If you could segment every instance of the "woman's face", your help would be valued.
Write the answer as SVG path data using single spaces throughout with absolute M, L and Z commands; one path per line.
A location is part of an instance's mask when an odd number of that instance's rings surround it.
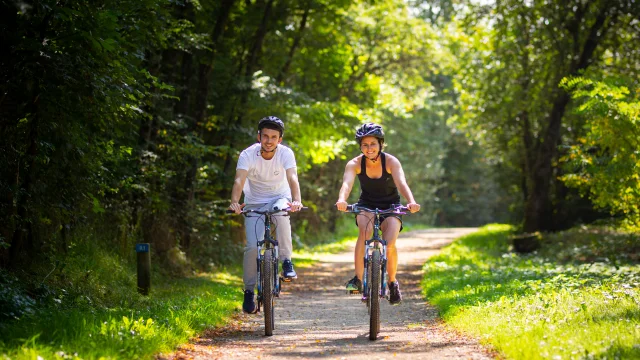
M 380 141 L 376 137 L 370 136 L 365 136 L 361 141 L 360 147 L 362 152 L 367 158 L 372 159 L 376 159 L 380 150 Z

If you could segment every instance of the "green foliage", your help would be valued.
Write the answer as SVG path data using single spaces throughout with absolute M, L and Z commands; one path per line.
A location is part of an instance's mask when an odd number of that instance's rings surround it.
M 6 321 L 12 319 L 18 319 L 25 315 L 33 314 L 35 301 L 30 297 L 25 294 L 25 291 L 19 280 L 12 274 L 8 273 L 4 270 L 0 270 L 0 310 L 0 321 Z
M 609 357 L 630 358 L 639 356 L 636 345 L 640 337 L 640 315 L 637 310 L 640 299 L 638 288 L 640 268 L 637 256 L 640 244 L 637 234 L 625 234 L 602 228 L 582 228 L 543 237 L 542 252 L 520 257 L 510 251 L 509 235 L 515 230 L 512 226 L 492 225 L 459 239 L 425 264 L 425 276 L 422 283 L 425 297 L 438 307 L 445 321 L 453 327 L 478 337 L 484 342 L 494 347 L 507 358 L 525 358 L 538 359 L 590 357 L 599 358 Z
M 145 51 L 159 42 L 154 33 L 164 25 L 162 2 L 150 0 L 131 3 L 108 1 L 99 6 L 84 2 L 58 4 L 51 1 L 38 2 L 32 6 L 24 6 L 16 13 L 16 4 L 3 3 L 2 8 L 11 18 L 3 31 L 7 34 L 7 50 L 13 54 L 2 66 L 12 71 L 3 85 L 9 107 L 2 113 L 7 125 L 0 128 L 3 138 L 2 149 L 7 155 L 2 158 L 0 185 L 9 194 L 1 199 L 0 214 L 4 219 L 12 219 L 1 229 L 4 234 L 13 234 L 13 248 L 35 249 L 54 236 L 38 236 L 40 228 L 46 233 L 59 231 L 82 221 L 86 211 L 102 212 L 106 209 L 102 197 L 119 192 L 121 184 L 131 175 L 131 170 L 120 166 L 131 159 L 133 134 L 136 130 L 135 121 L 149 117 L 142 109 L 144 99 L 150 95 L 149 88 L 157 83 L 142 67 Z M 142 15 L 154 12 L 158 17 Z M 51 226 L 42 227 L 41 222 Z
M 566 162 L 570 172 L 561 178 L 570 186 L 578 188 L 598 206 L 623 215 L 628 225 L 635 229 L 640 229 L 640 136 L 640 103 L 637 92 L 631 91 L 626 87 L 610 81 L 595 81 L 580 77 L 562 79 L 561 84 L 567 91 L 571 91 L 573 98 L 580 102 L 578 112 L 591 120 L 585 124 L 585 135 L 570 147 L 567 155 L 562 160 Z
M 157 266 L 153 267 L 151 292 L 148 297 L 137 294 L 133 251 L 127 251 L 131 256 L 121 257 L 112 249 L 106 249 L 94 244 L 79 244 L 71 249 L 68 257 L 45 270 L 53 270 L 34 279 L 26 278 L 18 282 L 14 277 L 3 272 L 0 296 L 3 320 L 0 324 L 0 354 L 13 359 L 30 359 L 39 356 L 46 358 L 119 359 L 146 358 L 162 352 L 170 352 L 199 332 L 224 324 L 231 314 L 239 309 L 241 299 L 239 269 L 235 268 L 228 270 L 217 268 L 215 274 L 203 274 L 180 279 L 170 278 Z
M 606 2 L 554 1 L 544 3 L 515 1 L 501 1 L 487 4 L 462 6 L 448 28 L 446 42 L 458 61 L 452 63 L 456 68 L 454 79 L 455 89 L 460 96 L 459 113 L 450 121 L 484 149 L 503 188 L 514 201 L 512 207 L 523 209 L 525 225 L 537 229 L 556 230 L 593 217 L 593 212 L 571 191 L 566 189 L 553 173 L 562 173 L 558 158 L 565 155 L 566 145 L 574 143 L 583 136 L 584 124 L 590 122 L 589 116 L 577 116 L 568 110 L 573 106 L 564 89 L 558 87 L 562 78 L 587 73 L 596 75 L 609 74 L 637 82 L 637 71 L 632 70 L 637 63 L 638 51 L 623 44 L 630 33 L 637 32 L 631 19 L 637 18 L 637 6 L 627 1 L 616 2 L 615 6 Z
M 513 179 L 504 174 L 491 170 L 497 167 L 493 160 L 477 142 L 470 141 L 464 134 L 457 131 L 449 136 L 447 143 L 447 152 L 443 162 L 444 173 L 443 182 L 438 190 L 438 209 L 436 220 L 437 226 L 481 226 L 499 220 L 515 224 L 521 216 L 522 209 L 518 200 L 518 189 L 509 186 Z

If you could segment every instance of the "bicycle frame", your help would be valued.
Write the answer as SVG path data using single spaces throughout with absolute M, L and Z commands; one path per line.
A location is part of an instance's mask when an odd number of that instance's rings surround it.
M 392 214 L 405 215 L 408 208 L 400 205 L 383 210 L 377 209 L 371 209 L 355 205 L 347 205 L 347 211 L 356 214 L 363 212 L 371 212 L 374 216 L 373 233 L 371 238 L 365 241 L 364 267 L 363 282 L 363 288 L 362 301 L 367 302 L 369 295 L 369 277 L 368 270 L 371 260 L 372 254 L 375 249 L 379 249 L 381 253 L 381 278 L 380 297 L 385 297 L 387 290 L 387 241 L 380 236 L 380 224 L 381 226 L 380 216 L 386 214 Z
M 381 253 L 381 271 L 382 275 L 381 279 L 382 281 L 379 296 L 383 298 L 386 294 L 386 286 L 387 282 L 386 280 L 387 250 L 387 242 L 380 237 L 380 211 L 376 208 L 373 212 L 374 216 L 374 225 L 372 238 L 365 241 L 364 267 L 363 282 L 363 288 L 362 301 L 366 302 L 369 296 L 369 292 L 368 270 L 371 259 L 372 253 L 374 249 L 380 249 Z
M 354 205 L 347 205 L 347 211 L 352 213 L 359 214 L 363 212 L 368 212 L 373 214 L 373 233 L 371 239 L 365 240 L 364 263 L 364 270 L 362 282 L 362 296 L 361 300 L 366 303 L 370 317 L 370 323 L 369 340 L 376 340 L 380 331 L 380 298 L 386 298 L 387 288 L 387 241 L 380 236 L 380 227 L 381 223 L 380 216 L 386 214 L 392 214 L 403 215 L 409 208 L 399 205 L 384 210 L 376 209 L 371 209 Z M 378 292 L 377 296 L 374 292 Z
M 264 255 L 266 251 L 273 251 L 273 269 L 272 274 L 274 274 L 272 281 L 274 282 L 273 293 L 276 297 L 279 297 L 280 291 L 280 282 L 277 273 L 279 264 L 278 249 L 278 241 L 271 236 L 271 215 L 276 212 L 262 212 L 252 211 L 260 214 L 264 216 L 265 231 L 263 240 L 257 241 L 258 255 L 256 260 L 257 262 L 257 275 L 258 279 L 257 286 L 258 292 L 257 296 L 258 300 L 258 308 L 259 308 L 263 298 L 263 294 L 262 290 L 263 284 L 262 282 L 268 279 L 262 279 L 261 265 L 264 261 Z
M 264 234 L 263 239 L 257 241 L 257 256 L 256 260 L 257 264 L 257 310 L 264 309 L 265 331 L 265 336 L 271 336 L 275 327 L 274 312 L 274 297 L 279 297 L 281 289 L 281 282 L 282 278 L 278 275 L 279 261 L 279 246 L 278 241 L 271 234 L 272 216 L 288 216 L 289 208 L 279 209 L 274 207 L 273 210 L 260 211 L 258 210 L 242 210 L 242 213 L 245 217 L 252 213 L 264 218 Z M 284 215 L 275 215 L 282 212 L 288 213 Z M 234 210 L 227 210 L 227 213 L 234 213 Z M 301 210 L 307 208 L 303 207 Z

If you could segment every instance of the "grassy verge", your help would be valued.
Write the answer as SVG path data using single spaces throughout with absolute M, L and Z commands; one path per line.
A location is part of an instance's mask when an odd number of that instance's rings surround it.
M 640 358 L 640 265 L 637 258 L 640 241 L 637 235 L 626 235 L 600 229 L 577 229 L 544 237 L 541 251 L 532 255 L 520 256 L 509 251 L 508 236 L 513 229 L 504 225 L 493 225 L 459 239 L 425 264 L 425 276 L 422 284 L 425 297 L 438 308 L 445 321 L 453 327 L 475 336 L 494 347 L 507 358 L 522 359 L 554 359 L 593 358 L 621 359 Z
M 172 279 L 155 273 L 152 282 L 152 292 L 147 298 L 136 293 L 135 271 L 114 256 L 100 249 L 93 248 L 80 253 L 91 254 L 89 259 L 71 259 L 64 270 L 56 271 L 46 280 L 50 287 L 40 287 L 36 300 L 27 301 L 30 306 L 8 314 L 2 311 L 5 317 L 0 324 L 0 359 L 121 359 L 152 358 L 154 354 L 171 351 L 205 329 L 221 325 L 241 307 L 240 287 L 242 282 L 239 269 L 223 270 L 215 273 L 179 279 Z M 88 263 L 93 264 L 91 272 L 81 270 Z M 10 275 L 2 274 L 5 283 Z M 13 318 L 7 321 L 7 315 Z M 13 286 L 15 292 L 20 290 Z

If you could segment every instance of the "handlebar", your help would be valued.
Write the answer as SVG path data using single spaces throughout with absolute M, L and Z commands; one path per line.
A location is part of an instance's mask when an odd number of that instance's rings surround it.
M 287 207 L 282 209 L 277 209 L 261 211 L 257 210 L 243 210 L 242 209 L 241 214 L 245 215 L 251 213 L 255 213 L 261 215 L 267 215 L 275 214 L 281 212 L 290 212 L 291 208 Z M 227 214 L 235 214 L 235 211 L 228 209 L 226 211 Z M 302 207 L 299 211 L 307 210 L 309 208 L 307 207 Z
M 402 215 L 406 214 L 406 212 L 410 211 L 408 207 L 401 205 L 392 206 L 391 208 L 382 210 L 383 209 L 372 209 L 362 206 L 358 206 L 357 204 L 347 205 L 346 213 L 347 212 L 358 214 L 362 212 L 368 212 L 376 214 L 392 214 L 390 213 Z

